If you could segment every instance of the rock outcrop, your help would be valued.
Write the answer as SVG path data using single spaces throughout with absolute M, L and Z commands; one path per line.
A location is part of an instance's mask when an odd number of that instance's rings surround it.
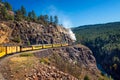
M 12 31 L 10 27 L 7 27 L 9 26 L 5 24 L 7 23 L 0 22 L 0 44 L 9 42 L 9 39 L 8 38 L 11 33 L 11 31 Z
M 25 44 L 27 45 L 30 44 L 28 45 L 33 44 L 44 44 L 57 43 L 61 43 L 70 42 L 72 41 L 68 34 L 67 29 L 64 28 L 60 26 L 51 25 L 45 26 L 42 25 L 37 23 L 24 21 L 20 21 L 22 22 L 0 22 L 0 24 L 3 24 L 1 25 L 0 26 L 1 29 L 3 27 L 9 29 L 9 31 L 6 31 L 4 35 L 0 37 L 5 37 L 1 39 L 3 40 L 1 41 L 0 42 L 1 43 L 7 43 L 5 42 L 3 41 L 7 38 L 9 42 L 8 43 L 11 43 L 22 44 L 20 45 Z M 6 34 L 9 33 L 9 35 Z M 3 31 L 2 29 L 1 32 Z
M 46 56 L 50 55 L 54 53 L 57 54 L 63 58 L 63 60 L 67 60 L 71 63 L 76 63 L 81 64 L 82 67 L 90 68 L 91 69 L 95 69 L 96 70 L 97 69 L 96 65 L 96 61 L 90 49 L 82 45 L 74 45 L 76 46 L 71 46 L 59 48 L 50 49 L 46 50 L 36 53 L 35 52 L 36 57 L 48 57 Z
M 53 66 L 52 68 L 52 66 L 42 65 L 36 65 L 35 67 L 37 68 L 32 69 L 31 72 L 26 75 L 24 76 L 26 76 L 26 80 L 79 80 L 77 78 L 73 77 L 73 76 L 63 72 Z
M 54 57 L 52 57 L 53 58 L 54 58 L 56 63 L 55 64 L 58 69 L 69 72 L 69 70 L 64 69 L 61 67 L 64 67 L 65 68 L 67 64 L 68 65 L 67 68 L 71 67 L 70 69 L 71 70 L 72 70 L 72 72 L 70 71 L 70 73 L 72 74 L 73 71 L 73 73 L 79 75 L 79 80 L 80 79 L 83 79 L 86 75 L 91 76 L 91 78 L 90 76 L 91 80 L 97 80 L 100 76 L 100 71 L 97 69 L 95 57 L 94 59 L 92 52 L 86 47 L 82 45 L 74 45 L 76 46 L 71 46 L 59 48 L 51 49 L 46 50 L 35 53 L 34 53 L 36 57 L 41 58 L 46 57 L 44 58 L 49 57 L 50 57 L 50 61 L 51 59 L 51 56 L 54 55 L 58 55 Z M 73 69 L 71 68 L 74 67 L 76 67 L 76 64 L 78 68 L 75 69 Z M 69 65 L 69 62 L 71 64 Z M 54 64 L 54 59 L 53 62 Z M 77 77 L 78 79 L 78 76 L 76 76 Z M 66 63 L 68 62 L 68 64 Z M 58 59 L 55 59 L 56 58 Z M 78 69 L 78 72 L 77 70 Z M 75 70 L 77 71 L 74 71 Z

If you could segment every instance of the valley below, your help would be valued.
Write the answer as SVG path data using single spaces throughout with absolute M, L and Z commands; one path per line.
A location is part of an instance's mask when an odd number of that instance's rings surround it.
M 104 73 L 106 74 L 113 78 L 115 80 L 120 80 L 119 73 L 120 75 L 120 53 L 119 55 L 120 51 L 120 32 L 119 34 L 120 28 L 120 22 L 115 22 L 111 23 L 101 24 L 91 25 L 81 26 L 73 29 L 73 30 L 75 33 L 77 38 L 77 42 L 75 43 L 81 43 L 85 45 L 91 49 L 95 58 L 96 58 L 96 61 L 99 66 L 98 68 L 102 69 L 103 75 Z

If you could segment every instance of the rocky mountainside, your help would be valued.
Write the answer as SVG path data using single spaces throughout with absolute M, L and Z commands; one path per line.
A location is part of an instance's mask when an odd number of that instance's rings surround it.
M 45 26 L 44 26 L 41 24 L 36 23 L 32 22 L 23 21 L 19 22 L 15 21 L 16 22 L 8 21 L 7 22 L 1 21 L 0 24 L 0 31 L 1 37 L 0 35 L 1 42 L 0 40 L 1 45 L 3 43 L 21 44 L 21 45 L 26 44 L 26 45 L 35 44 L 42 44 L 57 43 L 61 43 L 70 42 L 72 41 L 70 37 L 69 38 L 68 30 L 60 26 L 51 25 Z
M 120 53 L 119 55 L 120 51 L 120 22 L 110 22 L 112 23 L 99 24 L 91 25 L 81 26 L 73 29 L 73 31 L 76 35 L 77 39 L 77 43 L 81 43 L 85 45 L 91 49 L 93 53 L 95 58 L 96 58 L 97 64 L 101 65 L 104 70 L 104 72 L 105 72 L 110 75 L 116 80 L 120 80 L 120 75 L 119 77 L 120 71 Z
M 21 80 L 49 80 L 82 80 L 86 78 L 86 76 L 88 80 L 108 80 L 103 76 L 101 75 L 99 70 L 97 69 L 96 64 L 95 58 L 93 56 L 92 52 L 86 47 L 82 45 L 77 45 L 73 46 L 58 48 L 42 50 L 37 52 L 17 54 L 18 55 L 8 58 L 9 59 L 4 61 L 6 62 L 2 62 L 2 66 L 0 63 L 0 71 L 3 76 L 5 79 L 14 80 L 18 79 Z
M 89 77 L 90 80 L 96 80 L 101 79 L 99 80 L 103 79 L 104 80 L 104 79 L 108 80 L 108 79 L 104 77 L 106 76 L 102 76 L 96 65 L 96 61 L 93 55 L 93 54 L 90 49 L 82 45 L 73 45 L 75 46 L 71 46 L 59 48 L 50 49 L 34 53 L 36 57 L 41 58 L 40 61 L 49 65 L 55 66 L 57 68 L 62 71 L 66 73 L 68 73 L 72 75 L 78 79 L 81 80 L 83 80 L 86 76 Z

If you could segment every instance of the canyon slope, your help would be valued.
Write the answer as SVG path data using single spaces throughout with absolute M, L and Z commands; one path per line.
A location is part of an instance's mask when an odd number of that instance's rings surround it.
M 73 29 L 73 30 L 77 37 L 77 43 L 81 43 L 89 47 L 92 51 L 96 59 L 98 65 L 101 65 L 104 71 L 103 70 L 103 74 L 105 72 L 110 75 L 116 80 L 120 80 L 120 75 L 119 77 L 120 71 L 120 53 L 119 55 L 120 51 L 120 22 L 110 22 L 112 23 L 101 24 L 91 25 L 81 26 Z
M 109 80 L 108 78 L 100 74 L 102 73 L 97 69 L 96 62 L 96 61 L 90 49 L 84 46 L 79 44 L 80 45 L 77 45 L 65 47 L 60 48 L 46 49 L 40 51 L 24 53 L 14 55 L 11 57 L 6 58 L 1 64 L 0 62 L 0 71 L 2 75 L 3 78 L 8 80 L 17 80 L 15 79 L 24 80 L 48 80 L 46 79 L 55 80 L 61 80 L 59 79 L 66 80 L 85 80 L 86 78 L 89 80 Z

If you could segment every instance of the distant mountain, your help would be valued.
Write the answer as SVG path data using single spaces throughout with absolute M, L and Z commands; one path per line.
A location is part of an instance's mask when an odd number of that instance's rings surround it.
M 119 73 L 120 75 L 120 53 L 119 55 L 120 51 L 120 22 L 113 22 L 111 23 L 102 24 L 90 25 L 81 26 L 74 28 L 73 27 L 73 31 L 76 35 L 77 39 L 77 43 L 81 43 L 89 47 L 93 52 L 95 57 L 96 57 L 97 63 L 102 65 L 102 66 L 108 74 L 111 74 L 115 79 L 116 80 L 120 80 Z

